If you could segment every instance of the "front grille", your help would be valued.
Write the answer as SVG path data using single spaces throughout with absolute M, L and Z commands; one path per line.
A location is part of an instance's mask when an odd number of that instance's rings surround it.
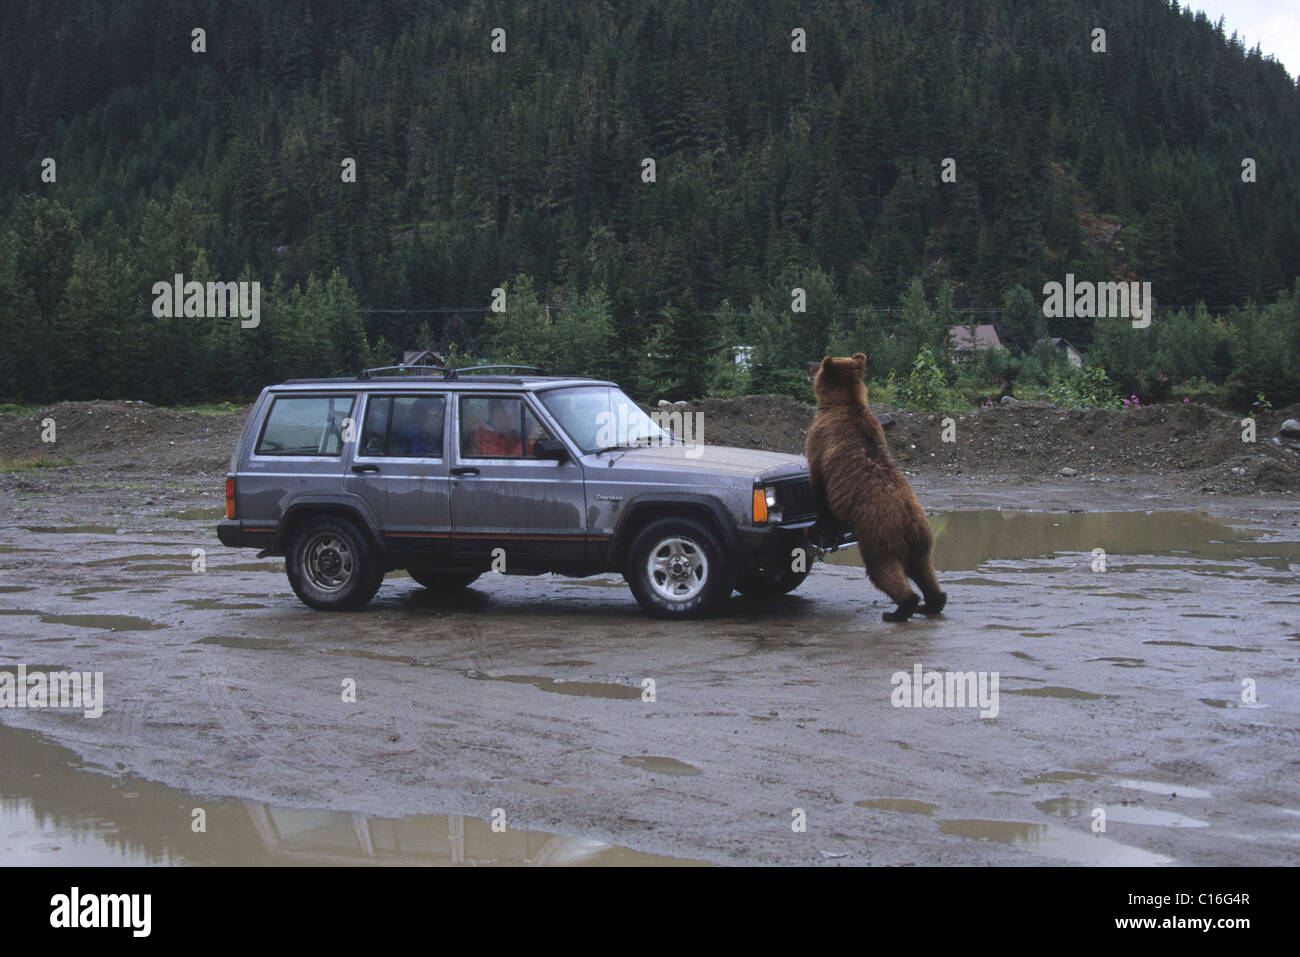
M 811 486 L 807 476 L 803 478 L 771 484 L 776 493 L 777 505 L 783 510 L 782 523 L 815 517 L 815 508 Z

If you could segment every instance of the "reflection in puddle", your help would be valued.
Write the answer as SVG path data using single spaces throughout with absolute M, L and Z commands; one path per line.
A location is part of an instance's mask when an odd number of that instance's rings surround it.
M 874 799 L 855 802 L 855 806 L 883 810 L 924 815 L 932 815 L 941 809 L 939 805 L 916 800 L 888 798 L 884 799 Z
M 1112 822 L 1151 826 L 1200 828 L 1209 826 L 1209 822 L 1196 819 L 1175 812 L 1135 805 L 1103 805 L 1107 822 Z M 1092 814 L 1094 807 L 1091 803 L 1066 797 L 1036 802 L 1035 807 L 1043 812 L 1067 818 Z
M 403 818 L 381 818 L 336 811 L 294 809 L 241 800 L 202 798 L 129 775 L 111 776 L 89 770 L 73 754 L 35 734 L 0 726 L 0 848 L 0 859 L 8 865 L 112 866 L 173 864 L 241 866 L 409 864 L 414 865 L 634 866 L 687 865 L 700 863 L 647 854 L 597 841 L 524 831 L 493 832 L 490 821 L 451 815 L 421 815 Z M 192 810 L 202 807 L 206 814 L 207 832 L 196 834 L 191 831 Z
M 1237 528 L 1211 518 L 1207 513 L 1190 511 L 1048 513 L 989 510 L 964 510 L 928 513 L 935 536 L 933 558 L 937 571 L 974 570 L 990 560 L 1026 560 L 1081 553 L 1080 562 L 1096 547 L 1104 548 L 1112 571 L 1123 568 L 1119 556 L 1172 555 L 1194 559 L 1242 559 L 1287 571 L 1292 563 L 1300 564 L 1300 542 L 1258 542 L 1260 530 Z M 861 565 L 857 549 L 847 549 L 827 556 L 832 564 Z M 990 584 L 987 579 L 961 579 L 957 584 Z M 1219 566 L 1229 571 L 1243 571 L 1241 567 Z
M 1035 853 L 1088 865 L 1111 866 L 1151 866 L 1171 863 L 1174 859 L 1118 843 L 1098 835 L 1080 832 L 1061 827 L 1027 822 L 972 819 L 942 820 L 940 829 L 942 833 L 984 841 L 992 841 L 1020 847 Z
M 516 675 L 489 675 L 472 669 L 467 675 L 470 679 L 480 680 L 503 681 L 531 685 L 543 691 L 575 696 L 630 700 L 642 698 L 642 688 L 608 683 L 569 681 L 538 676 Z
M 1027 778 L 1022 778 L 1022 784 L 1033 785 L 1044 783 L 1057 783 L 1077 780 L 1092 781 L 1100 777 L 1096 774 L 1076 771 L 1054 771 Z
M 656 773 L 685 776 L 700 775 L 700 770 L 693 766 L 669 757 L 655 756 L 623 756 L 621 762 L 625 765 L 639 768 Z

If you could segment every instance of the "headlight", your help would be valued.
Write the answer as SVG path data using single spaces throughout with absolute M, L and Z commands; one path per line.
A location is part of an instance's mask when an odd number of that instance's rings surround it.
M 753 520 L 755 524 L 764 524 L 780 522 L 783 516 L 783 510 L 777 504 L 777 497 L 775 487 L 755 487 L 753 491 Z

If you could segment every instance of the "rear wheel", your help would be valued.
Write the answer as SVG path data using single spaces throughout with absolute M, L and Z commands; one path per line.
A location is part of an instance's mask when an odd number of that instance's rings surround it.
M 442 592 L 448 592 L 462 589 L 471 584 L 480 577 L 481 572 L 448 572 L 426 567 L 407 568 L 407 573 L 419 584 L 429 589 Z
M 293 531 L 287 555 L 286 572 L 293 590 L 306 605 L 319 610 L 353 610 L 364 606 L 374 596 L 383 580 L 383 569 L 368 538 L 353 520 L 337 516 L 322 516 L 307 519 Z
M 656 520 L 639 533 L 632 543 L 625 562 L 624 576 L 637 600 L 645 610 L 657 617 L 683 619 L 703 617 L 715 611 L 730 594 L 735 580 L 734 564 L 711 529 L 696 520 L 681 518 Z

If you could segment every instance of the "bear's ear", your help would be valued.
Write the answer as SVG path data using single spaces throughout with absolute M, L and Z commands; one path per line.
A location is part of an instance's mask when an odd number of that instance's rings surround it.
M 828 368 L 832 362 L 832 357 L 828 355 L 822 359 L 821 365 L 823 369 Z
M 864 353 L 858 352 L 851 357 L 855 364 L 861 367 L 865 368 L 867 358 Z

